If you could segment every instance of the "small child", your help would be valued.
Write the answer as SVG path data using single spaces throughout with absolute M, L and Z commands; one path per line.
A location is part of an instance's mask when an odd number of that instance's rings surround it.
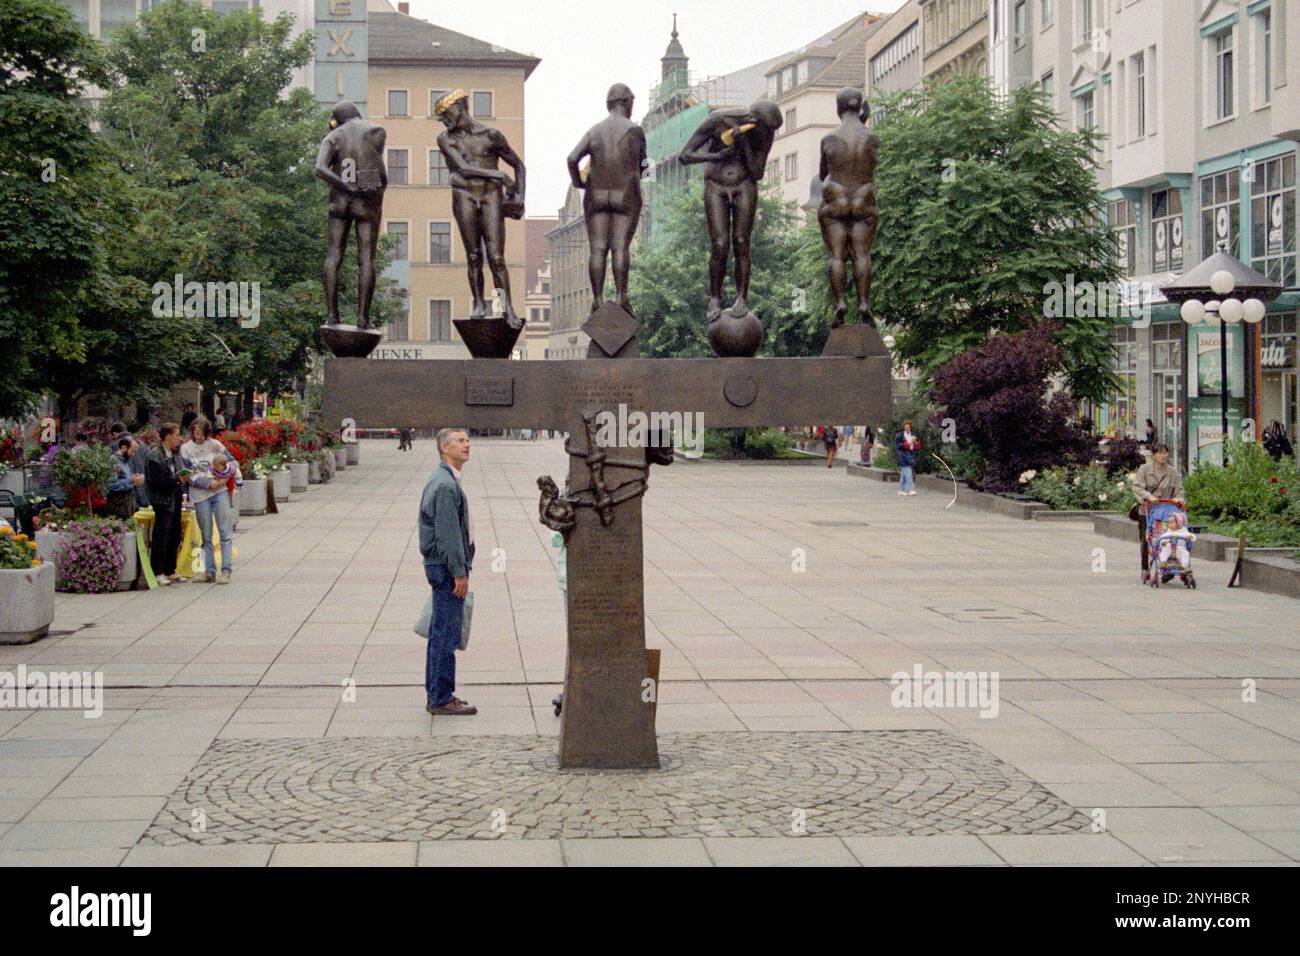
M 235 464 L 229 461 L 225 455 L 219 453 L 212 459 L 210 476 L 214 485 L 225 484 L 232 503 L 233 502 L 238 476 L 238 470 Z
M 1190 565 L 1190 543 L 1196 541 L 1196 535 L 1187 528 L 1185 515 L 1175 514 L 1170 517 L 1166 531 L 1159 540 L 1159 560 L 1162 565 L 1166 563 L 1172 554 L 1182 570 L 1187 570 Z

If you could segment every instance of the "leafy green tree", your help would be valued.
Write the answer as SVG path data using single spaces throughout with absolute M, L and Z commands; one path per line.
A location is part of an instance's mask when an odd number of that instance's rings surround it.
M 876 175 L 880 222 L 873 250 L 873 311 L 882 322 L 896 328 L 897 353 L 929 379 L 934 370 L 956 355 L 984 343 L 993 332 L 1021 332 L 1042 318 L 1052 283 L 1112 282 L 1118 279 L 1112 239 L 1099 224 L 1103 206 L 1095 179 L 1099 136 L 1093 130 L 1065 131 L 1038 89 L 1018 88 L 1005 97 L 996 96 L 984 79 L 967 77 L 929 84 L 891 96 L 877 106 L 881 144 Z M 1066 379 L 1074 397 L 1102 400 L 1110 384 L 1110 317 L 1055 317 Z
M 328 128 L 328 117 L 305 88 L 288 88 L 293 70 L 312 59 L 312 35 L 291 39 L 291 19 L 262 20 L 259 12 L 216 13 L 192 3 L 171 0 L 143 15 L 138 29 L 117 32 L 107 55 L 114 82 L 102 110 L 104 134 L 135 185 L 141 210 L 140 239 L 130 268 L 151 287 L 182 275 L 185 281 L 258 283 L 260 315 L 241 321 L 232 317 L 172 318 L 173 334 L 185 342 L 182 371 L 213 391 L 283 390 L 305 374 L 317 348 L 317 331 L 325 313 L 319 275 L 326 253 L 325 187 L 313 177 L 316 146 Z M 404 308 L 380 287 L 371 315 L 378 325 Z M 343 287 L 355 296 L 355 257 L 350 257 Z
M 663 194 L 664 210 L 656 210 L 656 229 L 664 231 L 661 241 L 636 244 L 628 294 L 641 327 L 640 339 L 642 354 L 654 357 L 699 357 L 711 355 L 706 336 L 707 320 L 709 240 L 703 206 L 702 178 L 694 177 L 685 191 Z M 783 330 L 790 325 L 797 285 L 792 263 L 796 246 L 795 216 L 774 188 L 763 189 L 751 242 L 752 269 L 749 302 L 769 332 L 761 354 L 791 354 L 781 350 L 788 337 Z M 723 290 L 735 295 L 730 275 Z
M 6 364 L 0 376 L 0 416 L 17 416 L 28 410 L 42 390 L 42 364 L 49 360 L 81 360 L 88 348 L 76 322 L 79 304 L 102 268 L 99 207 L 103 183 L 96 173 L 103 158 L 81 98 L 87 84 L 103 80 L 103 65 L 96 42 L 80 31 L 70 14 L 52 0 L 6 0 L 0 7 L 0 350 Z

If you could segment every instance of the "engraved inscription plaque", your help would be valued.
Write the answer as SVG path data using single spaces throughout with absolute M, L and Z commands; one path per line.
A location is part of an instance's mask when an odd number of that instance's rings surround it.
M 509 376 L 497 376 L 467 375 L 465 381 L 465 404 L 471 406 L 512 406 L 514 400 L 513 393 L 514 379 Z

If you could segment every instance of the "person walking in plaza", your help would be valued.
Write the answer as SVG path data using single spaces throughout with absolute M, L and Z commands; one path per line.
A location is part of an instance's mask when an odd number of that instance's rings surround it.
M 237 481 L 243 481 L 234 458 L 221 442 L 211 436 L 211 425 L 206 417 L 199 416 L 191 424 L 190 439 L 180 447 L 180 457 L 184 468 L 191 472 L 189 494 L 201 535 L 205 573 L 204 580 L 208 583 L 228 584 L 232 573 L 233 535 L 232 505 L 224 482 L 212 478 L 213 460 L 220 454 L 234 465 Z M 214 554 L 213 530 L 214 520 L 220 537 L 221 549 L 221 570 L 218 576 Z
M 1149 448 L 1157 442 L 1157 429 L 1152 419 L 1148 418 L 1145 422 L 1146 427 L 1145 431 L 1144 442 Z
M 159 430 L 160 444 L 147 456 L 146 483 L 149 499 L 155 514 L 150 555 L 151 564 L 159 585 L 169 585 L 175 572 L 181 537 L 182 496 L 189 477 L 181 477 L 182 468 L 178 452 L 181 440 L 179 426 L 175 423 L 164 423 Z
M 896 433 L 895 444 L 900 474 L 898 495 L 916 496 L 914 473 L 914 469 L 918 463 L 921 444 L 919 439 L 914 433 L 912 420 L 905 420 L 902 431 Z
M 145 475 L 133 473 L 131 463 L 137 448 L 136 440 L 126 437 L 117 439 L 112 461 L 116 472 L 109 485 L 105 514 L 125 520 L 130 519 L 136 510 L 136 488 L 143 485 Z
M 467 498 L 461 485 L 461 472 L 470 455 L 469 436 L 463 428 L 444 428 L 437 433 L 436 442 L 441 461 L 423 490 L 418 518 L 419 546 L 424 563 L 426 578 L 432 589 L 433 610 L 427 644 L 426 665 L 426 709 L 430 714 L 459 716 L 477 714 L 477 708 L 455 696 L 455 653 L 460 644 L 470 572 L 475 549 L 470 526 Z
M 870 467 L 875 439 L 874 430 L 871 425 L 865 425 L 863 431 L 863 435 L 860 449 L 859 464 Z
M 1169 463 L 1170 453 L 1168 446 L 1157 442 L 1152 448 L 1152 459 L 1138 468 L 1130 482 L 1137 500 L 1130 512 L 1130 517 L 1138 521 L 1141 566 L 1144 581 L 1149 569 L 1149 557 L 1146 530 L 1146 504 L 1159 499 L 1168 499 L 1183 504 L 1184 493 L 1178 469 Z
M 835 456 L 839 438 L 838 430 L 832 424 L 824 427 L 822 438 L 826 452 L 827 467 L 831 469 Z

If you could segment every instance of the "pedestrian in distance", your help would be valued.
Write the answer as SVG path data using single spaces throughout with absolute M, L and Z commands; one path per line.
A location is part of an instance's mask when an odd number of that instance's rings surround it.
M 839 434 L 837 428 L 832 425 L 828 425 L 823 428 L 822 437 L 826 453 L 826 460 L 827 468 L 832 468 L 839 439 Z
M 895 434 L 895 444 L 900 474 L 898 495 L 903 496 L 916 496 L 914 470 L 919 461 L 921 442 L 913 431 L 913 424 L 911 420 L 906 420 L 901 431 Z
M 184 475 L 178 451 L 181 441 L 179 425 L 165 422 L 159 429 L 160 443 L 148 456 L 146 482 L 149 499 L 155 515 L 150 553 L 151 563 L 158 584 L 165 586 L 170 584 L 175 573 L 178 550 L 181 538 L 182 498 L 190 477 Z

